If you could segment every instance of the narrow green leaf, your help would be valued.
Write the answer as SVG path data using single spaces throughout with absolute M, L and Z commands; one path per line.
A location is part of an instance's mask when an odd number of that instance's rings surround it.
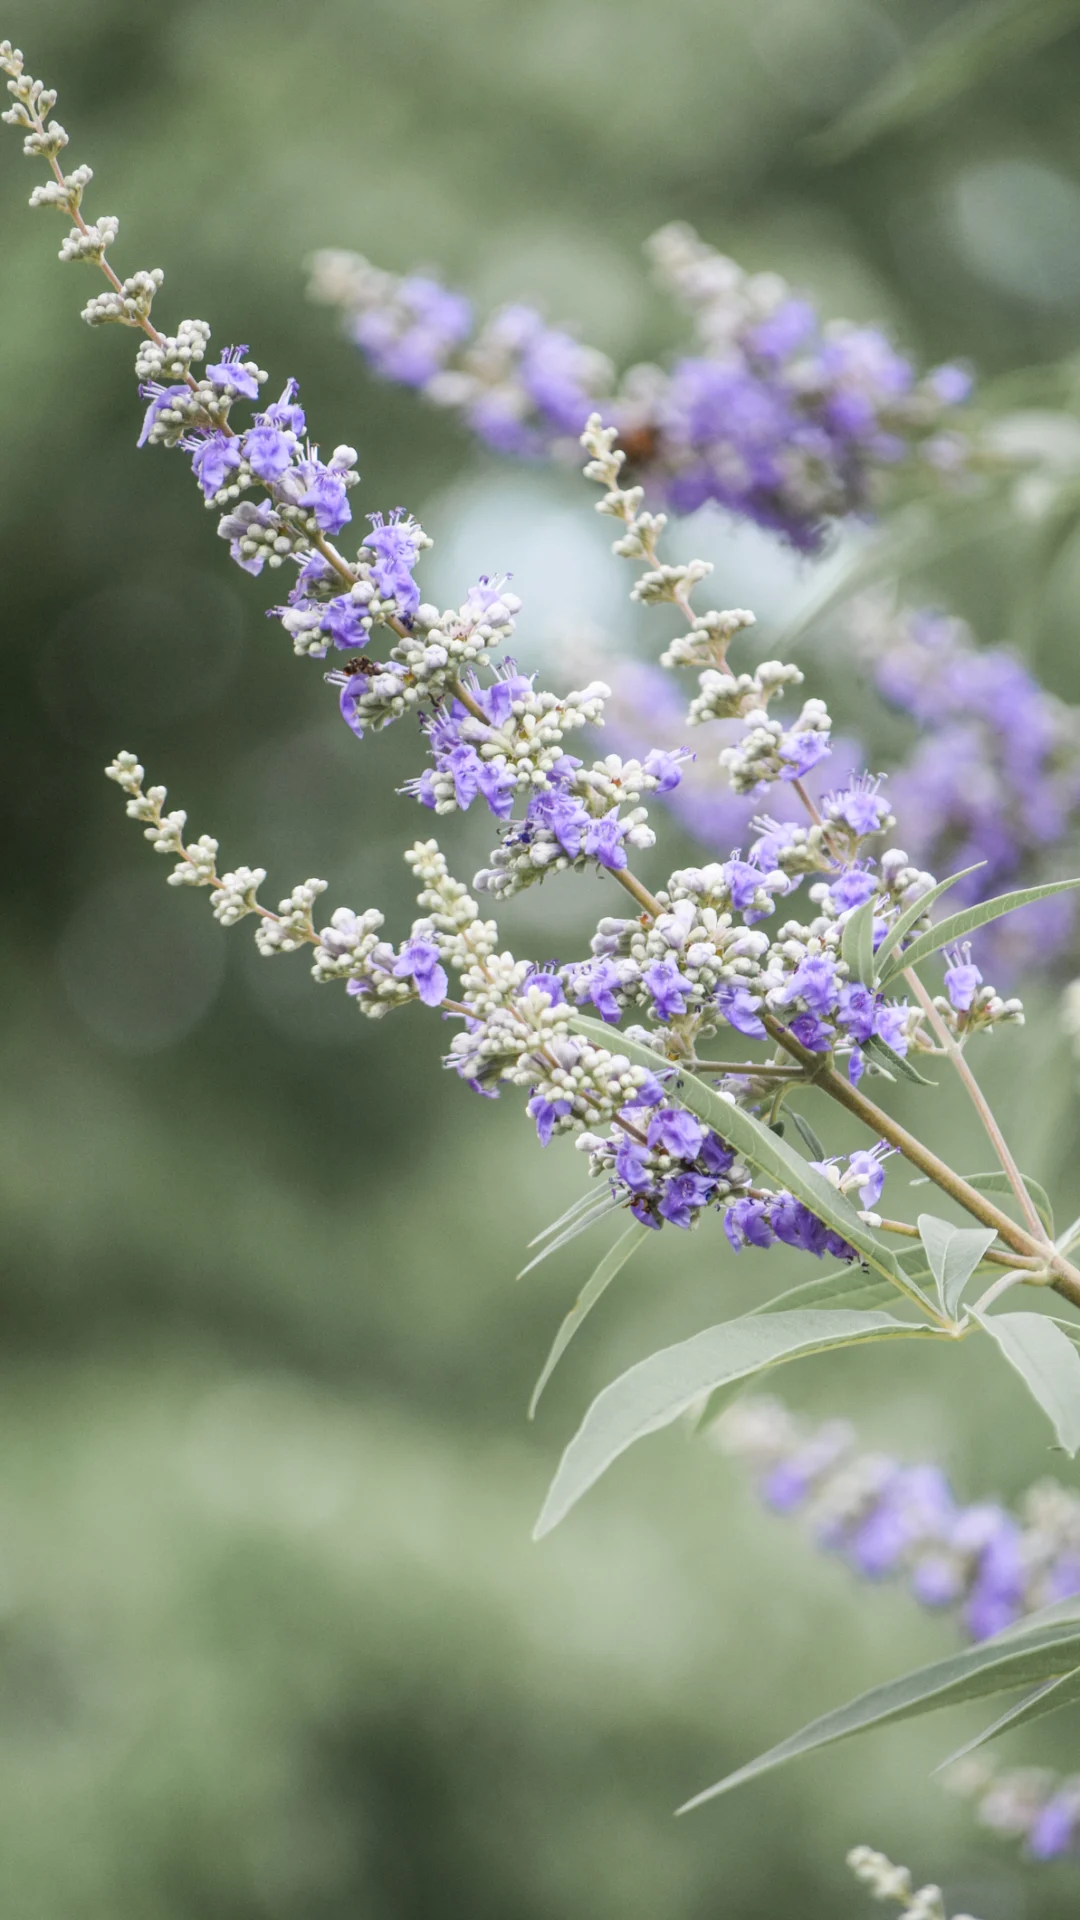
M 1041 1684 L 1074 1673 L 1080 1660 L 1080 1600 L 1071 1600 L 1040 1611 L 1017 1626 L 975 1646 L 876 1687 L 843 1706 L 828 1713 L 687 1802 L 679 1811 L 686 1812 L 796 1758 L 872 1728 L 968 1701 Z
M 541 1395 L 559 1360 L 592 1308 L 635 1251 L 649 1235 L 650 1230 L 635 1220 L 619 1238 L 600 1261 L 560 1326 L 531 1398 L 528 1411 L 529 1420 L 533 1419 Z
M 968 908 L 943 920 L 914 942 L 880 981 L 882 988 L 908 968 L 917 964 L 938 950 L 964 938 L 981 926 L 1029 904 L 1080 887 L 1080 877 L 1050 883 L 1009 893 Z
M 873 895 L 845 919 L 841 941 L 841 957 L 847 964 L 851 977 L 872 989 L 874 981 L 873 923 L 875 912 L 881 904 L 879 896 Z
M 787 1106 L 785 1109 L 814 1159 L 821 1161 L 827 1158 L 825 1147 L 805 1117 L 799 1112 Z
M 1072 1458 L 1080 1448 L 1080 1353 L 1050 1315 L 1019 1313 L 974 1315 L 1021 1377 L 1054 1426 L 1060 1444 Z
M 1012 1184 L 1008 1177 L 1001 1169 L 987 1172 L 963 1175 L 967 1184 L 979 1191 L 1016 1199 Z M 1054 1231 L 1053 1213 L 1048 1196 L 1041 1184 L 1029 1176 L 1020 1174 L 1025 1186 L 1041 1219 L 1051 1235 Z M 910 1180 L 909 1185 L 913 1187 L 931 1184 L 926 1176 Z
M 1070 1224 L 1070 1226 L 1055 1240 L 1055 1247 L 1057 1251 L 1066 1255 L 1071 1252 L 1080 1241 L 1080 1216 Z
M 929 1214 L 919 1214 L 917 1222 L 921 1239 L 925 1248 L 944 1312 L 953 1319 L 965 1286 L 997 1236 L 995 1228 L 963 1229 Z
M 792 1288 L 752 1309 L 753 1316 L 805 1308 L 820 1309 L 839 1307 L 863 1310 L 882 1308 L 895 1304 L 895 1288 L 889 1280 L 865 1269 L 855 1262 L 833 1273 L 821 1276 Z
M 596 1222 L 622 1207 L 624 1203 L 619 1197 L 606 1194 L 591 1211 L 581 1213 L 560 1233 L 550 1240 L 521 1270 L 517 1276 L 518 1281 L 522 1279 L 543 1261 L 586 1231 Z
M 866 1041 L 861 1043 L 863 1051 L 886 1066 L 892 1075 L 923 1086 L 936 1086 L 938 1083 L 927 1078 L 917 1070 L 908 1058 L 897 1053 L 879 1035 L 873 1035 Z
M 1003 1732 L 1047 1715 L 1076 1702 L 1080 1697 L 1080 1666 L 1064 1676 L 1048 1680 L 958 1749 L 937 1767 L 935 1772 L 941 1772 L 998 1736 Z
M 729 1101 L 695 1075 L 681 1070 L 676 1084 L 680 1099 L 754 1166 L 787 1189 L 858 1250 L 863 1259 L 907 1290 L 903 1275 L 890 1248 L 880 1241 L 861 1219 L 853 1206 L 793 1148 L 748 1112 Z M 573 1015 L 571 1026 L 594 1044 L 610 1050 L 615 1047 L 632 1061 L 655 1073 L 658 1055 L 625 1034 L 586 1016 Z
M 583 1212 L 591 1210 L 597 1203 L 598 1196 L 595 1188 L 590 1188 L 578 1197 L 559 1218 L 540 1231 L 528 1244 L 529 1250 L 562 1229 Z
M 950 876 L 930 889 L 900 914 L 886 933 L 877 950 L 875 958 L 877 972 L 880 978 L 890 957 L 898 948 L 910 930 L 928 911 L 934 902 L 962 878 L 976 871 L 986 863 L 980 862 Z
M 944 23 L 821 134 L 814 135 L 807 144 L 815 157 L 828 163 L 846 160 L 873 142 L 970 93 L 999 69 L 1012 69 L 1027 56 L 1070 30 L 1080 14 L 1079 0 L 978 0 Z
M 902 1323 L 885 1313 L 836 1310 L 817 1312 L 807 1310 L 747 1316 L 706 1330 L 681 1343 L 652 1354 L 603 1390 L 589 1409 L 577 1434 L 566 1448 L 534 1533 L 536 1539 L 550 1531 L 606 1470 L 634 1442 L 673 1423 L 699 1400 L 727 1383 L 753 1375 L 779 1363 L 839 1347 L 887 1339 L 910 1338 L 942 1339 L 951 1336 L 924 1324 Z

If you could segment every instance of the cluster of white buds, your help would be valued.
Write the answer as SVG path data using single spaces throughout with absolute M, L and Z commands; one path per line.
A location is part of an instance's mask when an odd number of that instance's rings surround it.
M 40 184 L 32 190 L 29 203 L 32 208 L 51 207 L 73 218 L 78 211 L 84 190 L 93 177 L 93 170 L 87 165 L 81 165 L 58 180 L 54 179 Z
M 139 344 L 136 356 L 135 372 L 140 383 L 182 381 L 194 365 L 204 360 L 211 333 L 210 325 L 201 319 L 186 319 L 180 322 L 175 335 L 160 335 L 156 338 L 146 336 Z M 149 277 L 157 287 L 163 277 L 156 269 Z M 126 282 L 124 287 L 134 286 L 133 282 Z
M 441 611 L 431 603 L 420 603 L 409 629 L 400 633 L 384 662 L 362 664 L 353 675 L 330 674 L 335 685 L 350 682 L 350 723 L 356 731 L 377 730 L 424 703 L 435 703 L 452 695 L 463 674 L 488 664 L 491 651 L 510 640 L 521 601 L 501 585 L 487 593 L 475 588 L 460 608 Z M 282 623 L 292 635 L 296 653 L 325 654 L 327 640 L 318 609 L 299 607 L 282 611 Z M 366 631 L 390 614 L 393 602 L 381 603 L 370 576 L 370 565 L 360 558 L 357 583 L 347 595 L 362 611 L 360 617 Z M 417 549 L 429 548 L 432 542 L 414 522 L 408 524 Z
M 775 272 L 748 274 L 733 260 L 702 242 L 688 222 L 671 222 L 654 233 L 645 244 L 658 279 L 694 316 L 699 337 L 712 351 L 721 354 L 747 326 L 768 317 L 791 292 L 785 280 Z
M 977 1031 L 985 1031 L 1004 1024 L 1025 1025 L 1025 1014 L 1022 1000 L 1014 996 L 1005 999 L 992 984 L 986 983 L 978 988 L 969 1007 L 957 1010 L 946 996 L 934 996 L 934 1006 L 953 1036 L 966 1038 Z
M 502 720 L 484 721 L 470 715 L 460 722 L 459 739 L 503 776 L 507 792 L 527 793 L 545 787 L 563 754 L 564 735 L 587 725 L 600 725 L 605 701 L 611 689 L 600 680 L 561 696 L 529 686 L 520 688 Z M 578 771 L 571 790 L 590 802 L 594 811 L 602 812 L 619 801 L 638 797 L 640 792 L 655 789 L 659 780 L 645 773 L 639 762 L 627 762 L 625 782 L 620 778 L 624 765 L 615 755 L 609 760 Z M 436 766 L 430 777 L 430 789 L 436 813 L 453 812 L 458 805 L 454 766 Z
M 941 1889 L 931 1883 L 919 1889 L 913 1889 L 910 1871 L 905 1867 L 894 1865 L 885 1855 L 866 1846 L 858 1846 L 848 1853 L 847 1862 L 856 1878 L 868 1888 L 874 1899 L 894 1901 L 903 1908 L 902 1920 L 947 1920 Z M 972 1916 L 959 1914 L 953 1920 L 972 1920 Z
M 797 666 L 772 660 L 761 663 L 753 674 L 735 674 L 709 667 L 699 677 L 700 693 L 690 702 L 686 724 L 695 725 L 714 720 L 742 718 L 766 709 L 770 700 L 785 687 L 802 685 L 804 676 Z
M 221 876 L 211 902 L 213 914 L 220 924 L 227 927 L 237 924 L 239 920 L 259 911 L 258 890 L 267 877 L 265 869 L 242 866 Z
M 824 702 L 816 697 L 806 701 L 796 721 L 786 726 L 778 718 L 771 718 L 763 707 L 748 711 L 744 716 L 746 731 L 739 742 L 722 750 L 718 762 L 726 769 L 733 792 L 751 794 L 767 784 L 797 777 L 827 752 L 832 723 Z
M 694 616 L 689 632 L 672 640 L 660 657 L 660 664 L 666 668 L 716 666 L 724 660 L 729 644 L 736 634 L 756 624 L 755 615 L 747 609 L 711 610 Z
M 61 244 L 58 256 L 61 262 L 73 262 L 100 266 L 108 249 L 116 239 L 119 229 L 119 220 L 116 216 L 102 215 L 94 223 L 74 226 Z
M 162 269 L 141 270 L 124 280 L 119 292 L 109 286 L 104 292 L 91 296 L 82 311 L 81 317 L 88 324 L 94 326 L 112 323 L 140 327 L 149 319 L 155 295 L 163 283 L 164 274 Z
M 316 877 L 295 886 L 288 897 L 279 902 L 277 915 L 261 922 L 255 933 L 256 944 L 263 955 L 269 957 L 280 952 L 292 952 L 316 940 L 312 911 L 318 897 L 327 890 L 327 882 Z

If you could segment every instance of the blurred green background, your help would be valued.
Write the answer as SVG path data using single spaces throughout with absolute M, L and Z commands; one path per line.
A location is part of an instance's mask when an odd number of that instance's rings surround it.
M 951 1625 L 919 1618 L 901 1593 L 864 1590 L 756 1507 L 737 1470 L 676 1434 L 638 1450 L 541 1549 L 528 1536 L 556 1455 L 591 1392 L 636 1356 L 747 1305 L 791 1274 L 780 1259 L 733 1262 L 715 1230 L 651 1244 L 567 1360 L 533 1429 L 523 1411 L 553 1330 L 588 1268 L 584 1241 L 515 1287 L 522 1246 L 578 1189 L 572 1151 L 540 1153 L 515 1104 L 473 1101 L 439 1067 L 440 1032 L 421 1016 L 372 1027 L 295 959 L 259 960 L 246 933 L 217 929 L 202 898 L 171 890 L 99 770 L 119 747 L 132 748 L 228 859 L 268 867 L 270 900 L 312 872 L 331 881 L 330 903 L 380 904 L 399 931 L 413 909 L 399 852 L 419 830 L 414 804 L 393 791 L 419 764 L 405 728 L 359 746 L 337 721 L 317 669 L 296 663 L 262 613 L 275 591 L 232 570 L 180 460 L 136 450 L 130 336 L 79 325 L 90 277 L 56 266 L 59 224 L 24 209 L 36 173 L 5 128 L 0 165 L 5 817 L 2 1359 L 0 1363 L 0 1910 L 20 1920 L 425 1920 L 437 1914 L 480 1920 L 754 1920 L 864 1914 L 841 1858 L 859 1840 L 888 1848 L 986 1920 L 1075 1914 L 1076 1869 L 1025 1869 L 927 1779 L 961 1724 L 910 1730 L 802 1767 L 677 1824 L 677 1801 L 836 1698 L 954 1644 Z M 248 340 L 277 383 L 296 373 L 316 435 L 361 449 L 360 512 L 407 503 L 437 537 L 424 592 L 457 599 L 478 571 L 511 568 L 527 603 L 520 654 L 532 665 L 579 621 L 615 625 L 626 589 L 576 480 L 501 469 L 408 395 L 377 386 L 304 293 L 303 257 L 318 245 L 355 246 L 395 269 L 429 262 L 485 300 L 530 297 L 624 360 L 673 344 L 677 323 L 648 289 L 637 249 L 660 221 L 681 216 L 751 267 L 777 266 L 838 314 L 886 320 L 925 359 L 967 354 L 992 378 L 1072 353 L 1080 331 L 1080 32 L 1067 9 L 1031 0 L 1027 35 L 962 68 L 952 97 L 827 165 L 809 142 L 954 16 L 931 0 L 442 0 L 174 0 L 13 0 L 0 24 L 59 93 L 73 159 L 94 164 L 91 210 L 121 215 L 120 264 L 167 269 L 158 317 L 207 316 L 219 343 Z M 1048 1466 L 1043 1427 L 999 1373 L 966 1348 L 946 1364 L 865 1354 L 784 1383 L 801 1406 L 852 1413 L 875 1443 L 946 1462 L 963 1496 L 1011 1495 Z M 947 595 L 996 642 L 1014 600 L 1047 683 L 1080 698 L 1074 546 L 1016 597 L 1016 554 L 996 535 L 909 584 Z M 1075 1097 L 1048 984 L 1025 1035 L 997 1039 L 985 1075 L 1032 1172 L 1078 1203 Z M 814 579 L 757 537 L 727 541 L 716 594 L 780 615 Z M 550 887 L 507 914 L 507 933 L 542 956 L 580 944 L 598 900 L 590 887 Z M 1066 1716 L 1010 1750 L 1069 1766 L 1077 1723 Z M 933 1127 L 973 1167 L 983 1155 L 950 1088 Z M 442 837 L 466 877 L 487 847 L 482 822 L 463 820 Z

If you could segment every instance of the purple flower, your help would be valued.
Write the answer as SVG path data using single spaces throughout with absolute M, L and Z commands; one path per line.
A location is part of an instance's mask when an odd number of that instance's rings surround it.
M 247 345 L 226 348 L 219 361 L 206 367 L 206 375 L 214 386 L 232 391 L 248 399 L 257 399 L 259 391 L 258 383 L 253 374 L 240 363 L 249 350 Z
M 786 983 L 785 999 L 789 1003 L 801 997 L 811 1011 L 820 1014 L 828 1013 L 836 1004 L 839 992 L 834 961 L 828 954 L 808 955 L 799 965 Z
M 572 1103 L 567 1100 L 559 1099 L 551 1101 L 539 1095 L 533 1095 L 527 1103 L 526 1112 L 535 1122 L 541 1146 L 546 1147 L 551 1139 L 556 1120 L 572 1112 Z
M 726 1176 L 735 1162 L 735 1153 L 714 1131 L 708 1131 L 698 1151 L 698 1160 L 715 1179 Z
M 667 959 L 653 962 L 642 974 L 643 983 L 652 997 L 657 1018 L 665 1022 L 685 1012 L 687 1007 L 686 994 L 687 983 L 672 960 Z
M 162 387 L 154 383 L 148 383 L 139 389 L 143 397 L 150 397 L 137 445 L 140 449 L 147 441 L 159 414 L 173 406 L 177 400 L 187 401 L 190 397 L 190 389 L 185 385 L 177 385 Z
M 909 1045 L 906 1029 L 908 1011 L 906 1006 L 880 1002 L 876 1008 L 874 1031 L 876 1036 L 901 1057 L 906 1057 Z
M 620 987 L 618 968 L 608 959 L 600 958 L 584 964 L 575 970 L 572 985 L 579 1005 L 590 1001 L 605 1022 L 618 1023 L 621 1011 L 620 1001 L 615 997 Z
M 518 991 L 525 993 L 535 988 L 546 994 L 551 1006 L 565 1004 L 565 997 L 562 982 L 557 973 L 549 969 L 536 968 L 528 974 Z
M 978 967 L 972 964 L 970 942 L 946 951 L 945 958 L 949 963 L 944 976 L 946 989 L 953 1008 L 961 1012 L 969 1011 L 983 977 Z
M 761 996 L 753 995 L 746 986 L 735 984 L 721 986 L 715 996 L 715 1005 L 730 1026 L 744 1035 L 753 1038 L 767 1038 L 767 1032 L 756 1010 L 761 1004 Z
M 277 482 L 290 467 L 296 442 L 294 435 L 276 425 L 256 423 L 243 437 L 243 452 L 254 474 L 268 486 Z
M 690 1161 L 696 1158 L 708 1131 L 694 1116 L 684 1109 L 662 1108 L 652 1116 L 647 1137 L 649 1148 L 659 1147 L 673 1156 Z
M 354 650 L 368 638 L 368 627 L 364 622 L 364 609 L 346 593 L 335 597 L 326 604 L 321 613 L 320 627 L 332 640 L 335 647 L 345 651 Z
M 877 833 L 890 812 L 889 804 L 878 792 L 882 777 L 863 773 L 851 782 L 849 786 L 826 796 L 822 807 L 828 818 L 842 821 L 859 837 Z
M 340 679 L 339 707 L 343 719 L 358 738 L 363 737 L 363 721 L 358 710 L 358 702 L 368 691 L 368 678 L 362 671 Z M 434 796 L 420 791 L 418 796 L 424 804 L 434 805 Z M 420 786 L 422 790 L 424 776 L 422 776 Z
M 760 868 L 741 860 L 736 853 L 723 867 L 724 883 L 729 892 L 733 909 L 737 912 L 743 913 L 753 905 L 755 895 L 762 884 L 762 874 Z
M 406 622 L 411 622 L 420 604 L 419 590 L 412 576 L 412 569 L 417 563 L 420 549 L 417 543 L 418 528 L 402 508 L 396 508 L 385 523 L 380 512 L 368 516 L 372 531 L 365 536 L 364 545 L 376 552 L 377 562 L 372 569 L 372 577 L 382 598 L 396 600 L 399 616 Z
M 428 1006 L 437 1006 L 447 997 L 448 977 L 440 962 L 438 949 L 434 943 L 418 938 L 411 938 L 404 945 L 392 969 L 395 978 L 412 978 L 421 1001 Z
M 255 416 L 256 425 L 270 424 L 298 436 L 304 433 L 306 424 L 304 410 L 294 402 L 299 383 L 290 377 L 277 402 L 272 403 L 262 412 Z
M 644 772 L 658 781 L 656 792 L 661 795 L 673 791 L 682 780 L 682 764 L 697 757 L 684 749 L 669 751 L 653 748 L 647 755 L 643 763 Z
M 1040 1811 L 1028 1833 L 1027 1850 L 1033 1859 L 1047 1860 L 1059 1857 L 1071 1849 L 1080 1828 L 1080 1801 L 1073 1788 L 1054 1795 Z
M 207 436 L 195 438 L 182 444 L 192 451 L 192 468 L 199 485 L 207 499 L 212 499 L 225 483 L 229 472 L 239 465 L 241 457 L 240 446 L 235 436 L 227 435 L 219 430 Z
M 670 1224 L 688 1230 L 693 1224 L 697 1213 L 708 1201 L 714 1189 L 715 1181 L 694 1172 L 684 1172 L 667 1179 L 658 1207 L 659 1212 Z
M 788 769 L 781 774 L 781 778 L 789 780 L 800 779 L 831 753 L 829 734 L 814 730 L 787 735 L 779 749 L 779 757 L 788 764 Z
M 581 852 L 583 832 L 589 827 L 590 817 L 581 801 L 561 791 L 549 789 L 537 793 L 529 803 L 527 818 L 530 823 L 548 830 L 570 859 L 576 859 Z
M 662 1104 L 666 1096 L 663 1087 L 655 1075 L 649 1073 L 625 1104 L 625 1109 L 630 1110 L 642 1108 L 652 1108 Z
M 764 1250 L 771 1245 L 774 1237 L 769 1222 L 765 1202 L 745 1197 L 736 1201 L 726 1209 L 723 1223 L 725 1233 L 734 1251 L 738 1252 L 750 1245 Z
M 776 1237 L 787 1245 L 809 1252 L 820 1259 L 826 1250 L 830 1230 L 804 1204 L 788 1193 L 780 1193 L 769 1205 L 769 1220 Z
M 651 1187 L 651 1177 L 646 1168 L 647 1151 L 645 1146 L 626 1136 L 621 1140 L 616 1153 L 615 1170 L 618 1177 L 632 1192 L 643 1193 Z
M 599 820 L 591 821 L 584 834 L 583 852 L 610 870 L 620 870 L 626 867 L 627 859 L 623 843 L 625 827 L 618 819 L 617 805 L 609 813 Z
M 877 1009 L 875 997 L 865 985 L 858 981 L 845 983 L 840 990 L 836 1017 L 838 1022 L 856 1041 L 865 1042 L 874 1034 Z
M 837 911 L 843 913 L 862 905 L 876 893 L 877 885 L 873 875 L 861 863 L 852 863 L 841 870 L 829 886 L 830 898 Z
M 790 1032 L 804 1047 L 813 1052 L 828 1052 L 832 1044 L 832 1036 L 828 1028 L 812 1013 L 804 1012 L 788 1023 Z
M 869 1210 L 875 1208 L 883 1190 L 885 1176 L 882 1161 L 892 1151 L 883 1140 L 871 1149 L 861 1149 L 849 1155 L 848 1172 L 855 1177 L 863 1209 Z
M 320 529 L 335 536 L 352 519 L 342 471 L 333 465 L 313 460 L 305 463 L 300 471 L 307 490 L 299 497 L 298 504 L 311 510 Z

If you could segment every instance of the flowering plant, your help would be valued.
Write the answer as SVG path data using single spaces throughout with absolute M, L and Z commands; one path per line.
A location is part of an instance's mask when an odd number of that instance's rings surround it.
M 520 606 L 504 575 L 485 575 L 449 610 L 422 599 L 416 573 L 429 537 L 405 510 L 374 512 L 352 557 L 339 549 L 359 479 L 353 447 L 318 453 L 292 378 L 265 404 L 266 371 L 238 344 L 209 359 L 210 326 L 190 318 L 163 334 L 152 320 L 160 269 L 119 277 L 109 259 L 119 222 L 83 214 L 89 167 L 61 168 L 67 133 L 50 115 L 56 100 L 6 41 L 0 50 L 26 152 L 50 168 L 30 200 L 72 221 L 59 257 L 97 267 L 107 281 L 82 317 L 139 332 L 136 372 L 145 409 L 138 445 L 182 450 L 233 560 L 244 572 L 294 570 L 278 619 L 302 659 L 342 658 L 324 677 L 358 739 L 412 715 L 428 757 L 406 791 L 435 815 L 486 806 L 499 840 L 468 891 L 430 837 L 407 850 L 421 913 L 396 941 L 376 908 L 315 916 L 326 882 L 309 877 L 271 909 L 261 903 L 262 867 L 220 868 L 217 840 L 197 837 L 128 750 L 106 769 L 155 850 L 174 860 L 169 884 L 206 888 L 222 926 L 250 917 L 264 957 L 310 949 L 315 982 L 338 982 L 369 1019 L 417 1001 L 455 1023 L 446 1063 L 476 1094 L 519 1088 L 541 1144 L 570 1134 L 591 1175 L 588 1192 L 542 1236 L 540 1259 L 610 1213 L 623 1229 L 556 1336 L 537 1394 L 585 1315 L 650 1232 L 721 1226 L 720 1257 L 781 1242 L 836 1268 L 638 1364 L 599 1396 L 563 1456 L 536 1531 L 547 1533 L 632 1442 L 726 1397 L 766 1370 L 810 1354 L 872 1342 L 989 1340 L 1028 1388 L 1070 1455 L 1080 1448 L 1080 1319 L 998 1305 L 1023 1285 L 1080 1307 L 1079 1223 L 1057 1233 L 1047 1195 L 1021 1171 L 968 1063 L 970 1045 L 1023 1019 L 1022 1004 L 985 981 L 969 937 L 1007 915 L 1080 886 L 1066 878 L 971 902 L 933 922 L 930 912 L 968 873 L 935 877 L 886 840 L 895 822 L 879 776 L 864 771 L 829 785 L 832 721 L 820 697 L 784 708 L 804 674 L 780 659 L 744 668 L 732 657 L 754 616 L 698 604 L 708 565 L 663 558 L 664 515 L 647 503 L 646 482 L 677 507 L 738 497 L 748 515 L 812 547 L 829 519 L 866 506 L 872 473 L 917 446 L 938 470 L 954 464 L 942 421 L 969 384 L 956 368 L 917 381 L 878 341 L 827 336 L 787 292 L 733 283 L 681 229 L 663 242 L 707 340 L 724 337 L 723 378 L 686 362 L 645 426 L 616 401 L 608 425 L 592 404 L 601 373 L 522 324 L 499 335 L 504 361 L 538 416 L 580 439 L 640 605 L 670 608 L 683 624 L 660 663 L 698 676 L 685 724 L 729 726 L 718 760 L 732 792 L 768 806 L 777 792 L 796 797 L 801 818 L 758 812 L 747 845 L 648 887 L 631 863 L 656 842 L 645 801 L 677 791 L 691 755 L 681 745 L 591 759 L 570 752 L 571 737 L 601 725 L 611 690 L 598 679 L 560 695 L 541 688 L 505 651 Z M 1056 1598 L 958 1657 L 865 1696 L 735 1775 L 721 1788 L 858 1728 L 968 1696 L 1035 1685 L 1009 1724 L 1072 1699 L 1080 1685 L 1080 1604 Z M 572 870 L 621 888 L 629 902 L 600 919 L 587 955 L 539 962 L 508 952 L 488 908 Z M 900 1080 L 932 1088 L 929 1071 L 954 1071 L 980 1115 L 996 1165 L 963 1175 L 866 1090 Z M 396 376 L 429 386 L 466 333 L 466 315 L 450 296 L 414 286 L 363 340 Z M 934 1185 L 966 1224 L 925 1211 L 911 1222 L 880 1210 L 894 1155 Z M 830 1155 L 803 1108 L 807 1096 L 830 1101 L 865 1127 L 866 1146 Z M 737 489 L 725 435 L 756 407 L 765 427 L 743 437 Z M 479 408 L 484 395 L 459 385 L 460 403 Z M 512 419 L 540 432 L 517 398 Z M 628 457 L 644 477 L 625 486 Z

